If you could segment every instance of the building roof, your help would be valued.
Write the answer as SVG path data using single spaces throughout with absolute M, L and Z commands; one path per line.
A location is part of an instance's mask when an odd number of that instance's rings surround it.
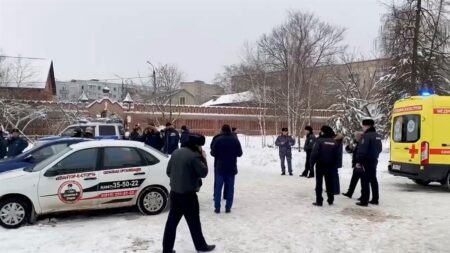
M 32 88 L 45 88 L 49 74 L 50 69 L 52 64 L 52 61 L 48 59 L 31 58 L 11 57 L 0 57 L 0 86 L 9 87 Z
M 247 91 L 245 92 L 230 94 L 219 96 L 201 105 L 204 106 L 216 106 L 230 104 L 235 104 L 240 103 L 251 102 L 255 100 L 255 96 L 253 92 L 251 91 Z

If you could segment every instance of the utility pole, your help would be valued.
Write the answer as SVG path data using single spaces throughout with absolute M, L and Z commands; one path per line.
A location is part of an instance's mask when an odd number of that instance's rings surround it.
M 418 54 L 418 44 L 420 28 L 421 14 L 421 0 L 417 0 L 417 3 L 415 15 L 415 24 L 414 28 L 413 45 L 412 59 L 411 74 L 411 85 L 414 89 L 417 83 L 417 74 Z

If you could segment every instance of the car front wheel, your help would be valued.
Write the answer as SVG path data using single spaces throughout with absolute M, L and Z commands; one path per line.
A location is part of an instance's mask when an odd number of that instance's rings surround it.
M 140 212 L 146 215 L 154 215 L 159 214 L 166 208 L 168 200 L 168 196 L 167 195 L 162 189 L 158 188 L 148 188 L 142 192 L 138 200 L 138 208 Z
M 4 200 L 0 201 L 0 225 L 6 228 L 12 229 L 13 228 L 17 228 L 26 223 L 29 216 L 30 212 L 25 201 L 24 201 L 19 198 L 9 198 Z

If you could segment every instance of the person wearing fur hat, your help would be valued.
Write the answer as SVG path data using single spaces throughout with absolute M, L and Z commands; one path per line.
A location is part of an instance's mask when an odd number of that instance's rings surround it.
M 301 175 L 300 176 L 300 177 L 304 177 L 313 178 L 314 176 L 314 172 L 315 171 L 311 170 L 310 163 L 310 158 L 316 138 L 313 132 L 313 130 L 311 126 L 307 126 L 304 128 L 306 139 L 304 145 L 304 150 L 306 153 L 305 169 Z M 309 171 L 309 176 L 308 174 Z
M 288 128 L 282 128 L 282 135 L 278 136 L 275 143 L 276 146 L 279 147 L 279 154 L 281 162 L 282 175 L 286 175 L 285 160 L 287 160 L 288 166 L 288 171 L 291 176 L 293 175 L 292 166 L 292 148 L 295 144 L 295 140 L 289 135 L 288 134 Z
M 311 169 L 316 168 L 315 179 L 316 177 L 316 201 L 312 204 L 318 206 L 323 206 L 323 199 L 322 195 L 323 189 L 323 183 L 324 177 L 327 191 L 327 201 L 331 206 L 334 202 L 335 184 L 335 175 L 334 171 L 338 168 L 339 164 L 339 153 L 340 149 L 338 144 L 335 138 L 336 134 L 331 127 L 325 125 L 322 126 L 320 134 L 314 145 L 313 150 L 311 154 L 311 159 L 310 163 Z
M 379 190 L 376 172 L 378 161 L 379 155 L 382 150 L 382 146 L 381 137 L 378 135 L 374 126 L 375 125 L 374 120 L 370 119 L 364 119 L 362 123 L 364 131 L 363 137 L 356 154 L 356 169 L 363 172 L 361 180 L 362 194 L 360 202 L 356 203 L 357 205 L 362 206 L 368 206 L 369 203 L 375 205 L 379 205 Z M 372 200 L 369 201 L 370 195 L 370 188 L 372 188 Z

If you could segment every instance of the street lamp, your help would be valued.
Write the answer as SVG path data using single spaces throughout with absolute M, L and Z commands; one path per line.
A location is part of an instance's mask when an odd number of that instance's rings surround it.
M 153 94 L 157 93 L 156 92 L 156 73 L 154 65 L 149 61 L 146 62 L 152 67 L 153 71 L 152 70 L 153 74 L 153 85 L 154 87 Z

